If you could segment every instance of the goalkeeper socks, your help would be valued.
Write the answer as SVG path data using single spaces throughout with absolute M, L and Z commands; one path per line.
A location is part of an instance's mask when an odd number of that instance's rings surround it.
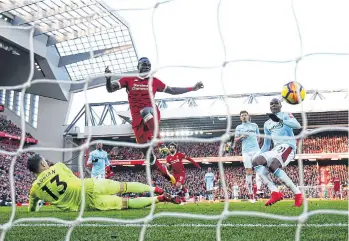
M 301 193 L 299 189 L 288 176 L 283 170 L 279 168 L 274 172 L 274 176 L 280 179 L 285 185 L 291 189 L 294 194 L 299 194 Z
M 160 200 L 156 197 L 139 197 L 141 198 L 129 199 L 128 202 L 128 208 L 133 209 L 137 209 L 146 207 L 152 205 L 152 204 L 155 199 L 155 203 L 158 203 L 159 201 Z
M 270 178 L 268 174 L 269 174 L 269 172 L 265 166 L 260 165 L 260 166 L 255 167 L 256 174 L 257 172 L 261 178 L 262 182 L 268 187 L 270 191 L 275 192 L 279 192 L 278 188 L 275 185 Z
M 129 192 L 130 193 L 137 193 L 150 192 L 151 189 L 155 190 L 155 188 L 148 185 L 136 182 L 127 182 L 125 188 L 125 193 Z
M 246 182 L 248 190 L 248 194 L 252 194 L 253 193 L 252 186 L 252 175 L 248 174 L 246 174 Z
M 260 191 L 261 189 L 262 181 L 260 176 L 257 172 L 256 174 L 256 182 L 257 190 Z

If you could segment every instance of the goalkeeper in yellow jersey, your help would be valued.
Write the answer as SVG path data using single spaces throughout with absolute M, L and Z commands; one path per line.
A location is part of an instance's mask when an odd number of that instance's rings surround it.
M 153 201 L 157 202 L 171 202 L 179 204 L 181 199 L 177 196 L 173 197 L 164 193 L 162 189 L 158 187 L 153 187 L 141 183 L 133 182 L 119 182 L 106 179 L 93 179 L 91 178 L 81 179 L 75 176 L 71 170 L 64 164 L 60 162 L 50 167 L 42 156 L 36 154 L 28 159 L 27 168 L 32 172 L 37 174 L 37 178 L 34 182 L 30 191 L 29 206 L 29 211 L 38 211 L 39 207 L 38 202 L 41 200 L 56 206 L 62 210 L 77 211 L 80 209 L 82 198 L 82 183 L 84 183 L 85 204 L 85 208 L 89 210 L 117 210 L 133 208 L 143 208 L 151 205 Z M 114 194 L 133 193 L 137 193 L 150 192 L 152 188 L 154 193 L 161 195 L 156 197 L 143 197 L 132 199 L 121 198 Z

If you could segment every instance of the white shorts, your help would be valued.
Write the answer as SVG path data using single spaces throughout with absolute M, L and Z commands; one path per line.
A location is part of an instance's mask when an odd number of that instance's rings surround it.
M 213 185 L 206 185 L 206 191 L 213 191 Z
M 290 146 L 286 144 L 280 144 L 282 145 L 275 146 L 271 151 L 265 152 L 261 154 L 267 161 L 267 166 L 269 167 L 271 163 L 273 158 L 277 158 L 279 160 L 282 165 L 282 167 L 286 167 L 289 163 L 291 161 L 295 158 L 295 150 Z
M 250 152 L 244 153 L 242 155 L 243 159 L 243 163 L 245 168 L 252 168 L 252 163 L 253 159 L 259 155 L 260 153 L 260 151 L 254 151 Z
M 91 174 L 91 178 L 98 179 L 105 179 L 105 173 L 103 174 L 95 175 Z

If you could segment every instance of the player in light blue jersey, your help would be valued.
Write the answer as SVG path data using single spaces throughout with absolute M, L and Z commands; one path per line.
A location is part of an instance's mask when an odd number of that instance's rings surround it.
M 290 161 L 294 159 L 296 152 L 296 140 L 294 137 L 293 129 L 300 129 L 301 127 L 300 123 L 295 119 L 291 113 L 281 112 L 281 103 L 279 99 L 273 98 L 270 103 L 270 109 L 272 113 L 268 114 L 270 119 L 265 122 L 264 127 L 264 131 L 265 135 L 270 135 L 275 147 L 270 151 L 271 140 L 266 138 L 264 139 L 264 143 L 261 149 L 262 154 L 256 157 L 253 161 L 253 166 L 258 174 L 259 173 L 265 185 L 272 191 L 271 198 L 266 202 L 266 206 L 271 205 L 283 199 L 283 194 L 278 189 L 269 177 L 269 172 L 273 173 L 274 176 L 278 178 L 288 187 L 292 190 L 295 195 L 295 206 L 302 206 L 303 201 L 303 197 L 299 189 L 282 169 L 288 165 Z M 291 137 L 291 139 L 281 139 L 278 137 Z
M 255 199 L 252 186 L 252 174 L 253 176 L 252 161 L 253 159 L 260 154 L 260 148 L 258 143 L 260 138 L 256 135 L 259 135 L 259 130 L 258 125 L 249 121 L 250 119 L 249 115 L 247 111 L 244 110 L 240 112 L 240 118 L 243 123 L 236 127 L 235 134 L 234 144 L 240 141 L 242 142 L 242 151 L 243 161 L 246 172 L 246 181 L 249 197 L 250 202 L 253 203 L 255 202 Z M 260 191 L 261 185 L 261 181 L 257 173 L 256 178 L 257 189 Z
M 110 166 L 110 162 L 109 161 L 107 152 L 103 150 L 103 146 L 102 143 L 97 143 L 96 146 L 96 150 L 92 151 L 89 155 L 89 158 L 87 164 L 89 165 L 93 164 L 92 169 L 91 177 L 97 179 L 105 179 L 105 172 L 106 166 Z
M 233 186 L 233 196 L 234 200 L 238 200 L 239 196 L 239 187 L 237 183 L 235 182 Z
M 214 181 L 215 177 L 213 172 L 212 172 L 210 167 L 209 166 L 208 171 L 205 175 L 205 180 L 206 190 L 208 197 L 209 201 L 213 201 L 213 191 Z

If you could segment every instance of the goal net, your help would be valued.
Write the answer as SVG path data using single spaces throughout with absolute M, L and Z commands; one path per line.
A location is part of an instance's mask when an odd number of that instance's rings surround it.
M 222 162 L 218 162 L 220 180 L 224 195 L 224 208 L 219 215 L 193 214 L 179 211 L 175 213 L 167 212 L 161 212 L 155 213 L 155 202 L 151 207 L 148 215 L 140 219 L 130 219 L 99 217 L 84 217 L 84 209 L 81 209 L 76 219 L 71 221 L 50 217 L 36 217 L 15 219 L 16 211 L 16 205 L 12 205 L 12 211 L 8 222 L 0 226 L 1 233 L 0 241 L 5 240 L 7 232 L 15 225 L 26 222 L 35 223 L 50 222 L 69 226 L 65 239 L 70 241 L 73 229 L 84 222 L 109 222 L 115 224 L 143 224 L 138 240 L 144 240 L 148 224 L 155 219 L 165 217 L 175 217 L 216 221 L 216 240 L 222 240 L 221 234 L 223 221 L 230 216 L 262 217 L 271 219 L 297 222 L 297 227 L 294 239 L 299 241 L 303 225 L 311 215 L 328 214 L 348 215 L 348 211 L 330 210 L 308 210 L 308 202 L 305 198 L 303 206 L 303 212 L 298 216 L 291 216 L 277 215 L 264 212 L 248 211 L 229 211 L 229 206 L 227 184 L 224 173 L 224 167 Z M 299 68 L 299 63 L 306 58 L 326 57 L 330 56 L 349 57 L 349 52 L 319 52 L 305 53 L 301 26 L 298 19 L 295 1 L 290 1 L 290 6 L 294 19 L 294 26 L 297 31 L 297 36 L 299 43 L 299 49 L 294 58 L 277 60 L 245 59 L 232 59 L 228 57 L 226 41 L 222 35 L 220 13 L 224 0 L 216 1 L 215 11 L 217 16 L 216 23 L 217 34 L 222 45 L 211 47 L 223 52 L 223 58 L 212 66 L 158 66 L 158 38 L 154 29 L 155 15 L 165 5 L 175 1 L 168 0 L 161 2 L 157 2 L 152 6 L 143 8 L 125 9 L 112 9 L 112 11 L 135 11 L 152 10 L 152 30 L 149 34 L 153 34 L 157 59 L 152 60 L 155 66 L 151 73 L 150 82 L 154 81 L 152 77 L 162 69 L 167 68 L 175 68 L 179 71 L 183 69 L 215 69 L 220 71 L 220 79 L 211 80 L 221 87 L 225 96 L 227 87 L 223 80 L 225 68 L 230 64 L 245 63 L 259 63 L 275 65 L 282 63 L 294 63 L 294 75 L 292 80 L 298 81 L 297 72 Z M 21 89 L 21 106 L 20 110 L 22 135 L 19 149 L 14 152 L 0 150 L 0 154 L 12 156 L 12 160 L 9 172 L 12 202 L 15 203 L 15 189 L 14 168 L 18 156 L 27 151 L 40 151 L 48 149 L 38 147 L 24 148 L 24 142 L 26 130 L 25 120 L 24 97 L 26 90 L 35 83 L 58 83 L 64 85 L 68 81 L 44 79 L 32 80 L 34 67 L 33 38 L 35 28 L 31 26 L 14 26 L 0 25 L 0 30 L 6 30 L 10 31 L 23 30 L 30 31 L 32 37 L 29 39 L 31 70 L 27 82 L 17 86 L 5 86 L 0 88 L 6 90 L 16 90 Z M 224 157 L 224 145 L 234 133 L 230 131 L 235 128 L 232 124 L 232 111 L 226 97 L 223 97 L 226 109 L 227 126 L 225 134 L 217 138 L 204 139 L 191 137 L 186 138 L 164 137 L 162 140 L 155 138 L 148 144 L 134 144 L 126 142 L 110 141 L 105 141 L 101 143 L 117 146 L 143 148 L 148 146 L 154 148 L 160 141 L 191 142 L 199 142 L 204 143 L 220 141 L 219 157 Z M 333 191 L 333 187 L 312 187 L 304 186 L 304 178 L 302 158 L 298 161 L 299 169 L 299 184 L 306 198 L 319 198 L 323 198 L 326 189 L 330 198 Z M 72 151 L 81 151 L 79 159 L 79 169 L 80 177 L 84 179 L 84 150 L 90 146 L 96 144 L 97 141 L 91 141 L 91 123 L 86 127 L 89 135 L 85 143 L 78 147 L 67 149 L 49 149 L 53 151 L 67 152 Z M 330 130 L 347 132 L 348 128 L 341 127 L 319 128 L 308 131 L 307 113 L 302 111 L 303 131 L 296 137 L 302 139 L 310 135 Z M 37 1 L 18 1 L 6 0 L 0 2 L 0 11 L 31 3 Z M 79 83 L 73 81 L 68 84 L 84 84 L 85 96 L 89 83 L 96 77 L 103 77 L 107 75 L 90 76 Z M 152 185 L 150 164 L 146 164 L 147 183 Z M 153 108 L 156 106 L 151 84 L 149 84 L 149 91 Z M 131 76 L 131 74 L 110 74 L 106 76 L 116 77 Z M 159 127 L 156 121 L 154 137 L 158 136 L 159 132 Z M 93 35 L 98 29 L 91 28 L 88 35 Z M 87 107 L 87 119 L 90 123 L 90 112 Z M 302 151 L 302 142 L 299 142 L 298 151 Z M 82 206 L 85 202 L 85 195 L 82 195 Z M 157 119 L 157 112 L 154 110 L 154 119 Z M 239 84 L 245 84 L 236 82 L 233 78 L 231 82 Z M 269 136 L 259 135 L 263 138 L 270 138 Z M 299 104 L 303 111 L 303 103 Z M 86 96 L 86 106 L 89 100 Z M 199 6 L 196 11 L 201 11 Z M 48 13 L 37 13 L 43 15 Z M 90 18 L 95 17 L 93 13 Z M 91 58 L 93 52 L 91 47 Z M 149 151 L 147 157 L 149 161 Z

